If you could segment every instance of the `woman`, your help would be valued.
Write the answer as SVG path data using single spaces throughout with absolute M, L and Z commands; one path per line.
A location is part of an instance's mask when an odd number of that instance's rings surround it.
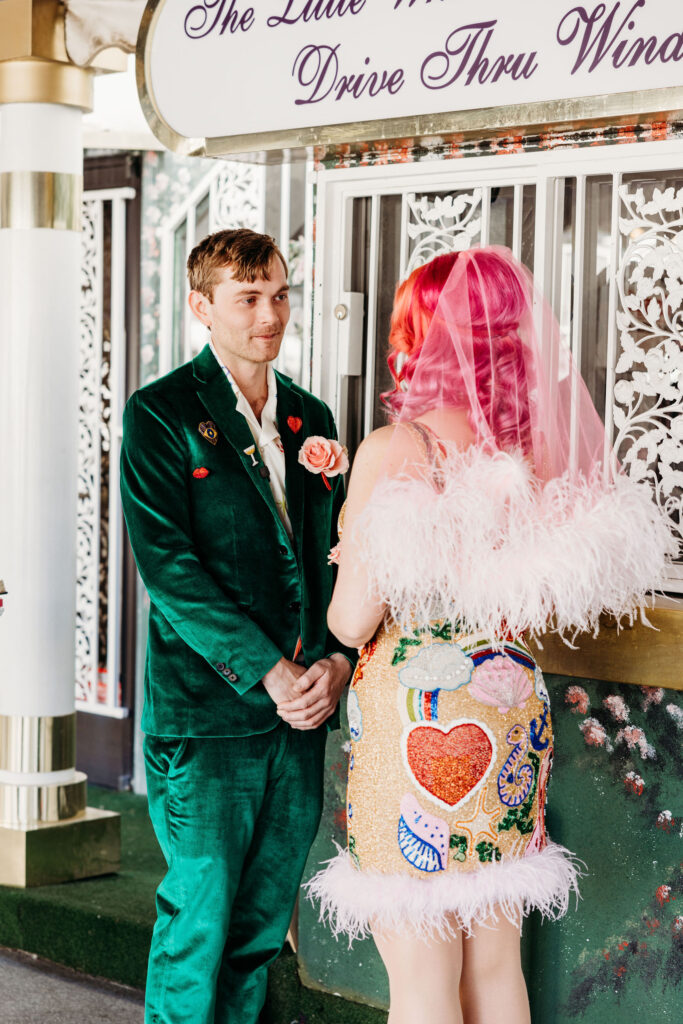
M 605 433 L 585 387 L 560 344 L 557 323 L 534 290 L 528 274 L 504 248 L 488 248 L 439 256 L 412 273 L 397 289 L 391 327 L 389 364 L 397 387 L 384 397 L 393 423 L 373 432 L 357 450 L 342 527 L 338 578 L 327 620 L 340 641 L 362 648 L 348 701 L 352 742 L 348 790 L 348 847 L 309 883 L 336 930 L 353 937 L 371 930 L 390 977 L 391 1024 L 430 1020 L 430 1024 L 487 1024 L 504 1016 L 507 1024 L 529 1022 L 528 1000 L 520 963 L 521 919 L 534 907 L 551 917 L 563 914 L 579 873 L 570 853 L 546 837 L 544 807 L 553 746 L 548 694 L 525 637 L 551 627 L 563 633 L 596 628 L 601 611 L 632 618 L 661 572 L 673 542 L 646 489 L 604 466 Z

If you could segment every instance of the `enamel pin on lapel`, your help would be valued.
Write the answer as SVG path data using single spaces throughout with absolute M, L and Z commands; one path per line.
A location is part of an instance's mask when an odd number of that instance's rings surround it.
M 258 462 L 255 456 L 256 446 L 253 444 L 243 450 L 245 454 L 251 457 L 251 465 L 254 469 L 258 467 Z
M 255 455 L 256 449 L 256 445 L 252 445 L 242 450 L 246 455 L 250 456 L 252 461 L 251 464 L 252 468 L 257 468 L 261 476 L 265 479 L 270 479 L 270 471 L 266 465 L 258 462 Z
M 291 431 L 296 434 L 301 430 L 303 423 L 301 418 L 294 416 L 289 416 L 287 419 L 287 423 Z
M 215 424 L 209 420 L 210 421 L 201 422 L 198 427 L 199 433 L 214 446 L 217 444 L 218 438 L 218 432 Z

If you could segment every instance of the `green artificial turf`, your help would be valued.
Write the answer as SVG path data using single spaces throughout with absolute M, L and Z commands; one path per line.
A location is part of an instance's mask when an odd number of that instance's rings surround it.
M 0 945 L 26 950 L 58 963 L 139 988 L 144 986 L 147 955 L 155 916 L 154 893 L 164 871 L 164 862 L 149 822 L 146 799 L 129 793 L 120 793 L 89 787 L 89 806 L 121 812 L 122 849 L 121 868 L 119 874 L 55 885 L 25 889 L 0 888 Z
M 94 976 L 110 979 L 138 988 L 144 988 L 147 956 L 155 917 L 154 892 L 166 868 L 149 820 L 146 798 L 127 793 L 114 792 L 90 786 L 88 805 L 121 813 L 122 853 L 120 873 L 110 876 L 30 889 L 0 888 L 0 946 L 21 949 Z M 302 986 L 299 979 L 296 956 L 287 947 L 271 969 L 263 1024 L 381 1024 L 387 1019 L 383 1012 Z

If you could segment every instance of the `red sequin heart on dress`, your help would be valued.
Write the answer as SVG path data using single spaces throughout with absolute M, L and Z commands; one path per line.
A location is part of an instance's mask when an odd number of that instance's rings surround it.
M 438 800 L 451 807 L 458 805 L 484 778 L 493 764 L 493 746 L 491 740 L 483 728 L 471 721 L 455 725 L 446 731 L 435 725 L 421 725 L 412 728 L 406 738 L 405 752 L 408 766 L 419 786 Z

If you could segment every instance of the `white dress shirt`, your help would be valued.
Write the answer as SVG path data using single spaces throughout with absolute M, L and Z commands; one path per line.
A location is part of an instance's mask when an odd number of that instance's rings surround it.
M 277 380 L 272 365 L 268 363 L 267 372 L 268 398 L 261 414 L 261 424 L 257 419 L 249 403 L 244 396 L 227 366 L 222 362 L 212 341 L 210 341 L 211 350 L 226 376 L 237 399 L 236 409 L 245 417 L 264 464 L 269 470 L 269 483 L 278 513 L 290 539 L 294 536 L 288 513 L 285 482 L 286 471 L 285 454 L 277 423 Z

